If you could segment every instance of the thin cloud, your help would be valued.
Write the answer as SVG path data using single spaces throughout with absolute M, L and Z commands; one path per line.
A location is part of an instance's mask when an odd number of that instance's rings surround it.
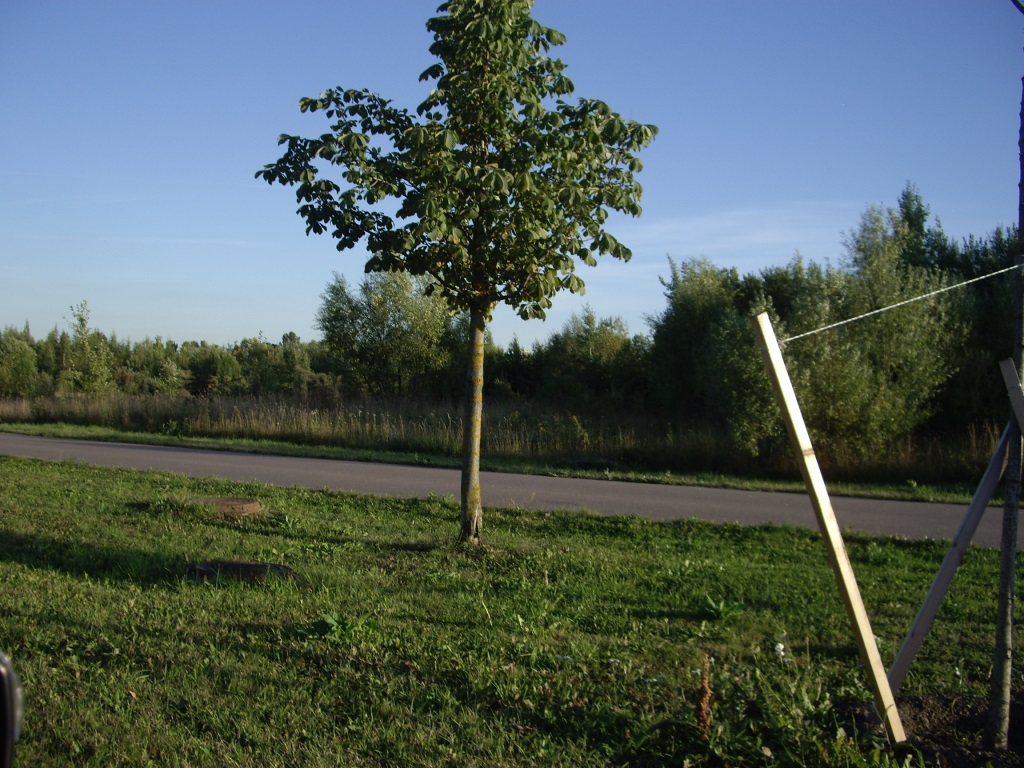
M 227 247 L 266 250 L 273 245 L 265 241 L 247 240 L 232 238 L 204 238 L 145 236 L 127 236 L 63 234 L 49 232 L 27 235 L 13 235 L 9 239 L 16 239 L 32 242 L 44 241 L 57 242 L 72 242 L 79 245 L 87 243 L 96 244 L 113 244 L 135 246 L 176 246 Z
M 755 270 L 789 262 L 797 252 L 809 260 L 818 261 L 834 260 L 842 251 L 843 232 L 855 227 L 863 208 L 863 202 L 827 201 L 784 201 L 757 207 L 753 206 L 708 212 L 696 215 L 631 222 L 620 225 L 621 239 L 629 244 L 635 253 L 668 255 L 675 259 L 706 257 L 724 266 L 734 266 L 743 270 Z

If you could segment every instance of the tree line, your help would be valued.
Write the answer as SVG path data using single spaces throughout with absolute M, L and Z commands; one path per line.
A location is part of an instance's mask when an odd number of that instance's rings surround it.
M 781 425 L 754 342 L 749 317 L 767 310 L 782 340 L 997 272 L 1013 265 L 1018 233 L 1012 227 L 957 242 L 945 234 L 913 185 L 906 186 L 894 207 L 869 206 L 845 240 L 841 262 L 823 265 L 795 256 L 789 264 L 744 275 L 703 258 L 667 262 L 662 312 L 649 318 L 649 334 L 633 334 L 619 317 L 601 317 L 588 305 L 548 338 L 525 349 L 515 338 L 505 349 L 488 337 L 486 385 L 490 399 L 521 402 L 587 417 L 616 412 L 654 421 L 677 433 L 710 430 L 752 456 L 780 445 Z M 92 328 L 86 301 L 71 309 L 70 327 L 35 338 L 28 327 L 0 331 L 0 398 L 30 398 L 112 392 L 139 395 L 162 393 L 192 397 L 247 396 L 294 398 L 322 406 L 362 399 L 407 399 L 451 405 L 461 396 L 467 363 L 468 316 L 451 313 L 440 294 L 429 295 L 427 280 L 396 271 L 369 274 L 354 288 L 337 273 L 325 288 L 315 320 L 323 338 L 306 342 L 291 332 L 275 343 L 258 336 L 227 345 L 153 339 L 131 342 Z M 849 453 L 870 454 L 916 434 L 945 435 L 1006 419 L 1006 398 L 997 363 L 1011 352 L 1014 281 L 1010 272 L 784 344 L 786 360 L 812 434 Z

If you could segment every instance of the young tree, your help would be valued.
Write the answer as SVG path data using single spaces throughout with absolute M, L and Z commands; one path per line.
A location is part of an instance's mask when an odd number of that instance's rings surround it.
M 670 418 L 679 424 L 706 426 L 722 422 L 720 370 L 716 358 L 718 351 L 710 344 L 711 334 L 723 317 L 741 310 L 736 305 L 741 279 L 736 269 L 719 267 L 706 258 L 687 259 L 679 264 L 669 259 L 670 277 L 662 280 L 668 305 L 660 315 L 651 319 L 653 341 L 652 368 L 655 394 Z
M 309 345 L 302 342 L 298 335 L 293 332 L 283 333 L 280 345 L 281 359 L 281 389 L 284 394 L 304 398 L 309 394 L 309 386 L 313 378 L 309 349 Z
M 71 307 L 74 324 L 70 346 L 70 352 L 58 377 L 57 386 L 58 391 L 63 393 L 80 392 L 93 393 L 110 391 L 113 387 L 111 363 L 112 355 L 108 340 L 102 332 L 92 329 L 89 325 L 90 314 L 87 303 L 84 299 L 79 305 Z
M 282 380 L 283 358 L 279 347 L 270 343 L 261 334 L 256 337 L 245 338 L 233 346 L 230 351 L 239 364 L 247 393 L 258 397 L 276 395 L 282 390 Z
M 246 385 L 241 364 L 232 351 L 216 345 L 211 345 L 204 342 L 187 341 L 181 345 L 179 360 L 184 375 L 186 388 L 192 396 L 205 397 L 240 394 L 246 391 Z
M 862 435 L 861 444 L 869 447 L 873 435 L 878 445 L 908 435 L 930 417 L 936 397 L 950 376 L 954 349 L 961 333 L 947 297 L 943 296 L 890 310 L 854 324 L 842 332 L 862 354 L 864 366 L 871 372 L 865 379 L 869 393 L 860 421 L 869 429 Z M 843 297 L 836 304 L 844 317 L 854 317 L 932 293 L 947 286 L 945 277 L 916 264 L 924 227 L 915 225 L 916 216 L 908 219 L 903 197 L 898 210 L 870 206 L 864 214 L 859 227 L 846 239 L 847 259 L 851 269 Z
M 634 397 L 637 389 L 630 380 L 635 373 L 623 369 L 635 364 L 639 342 L 633 341 L 623 320 L 617 317 L 599 319 L 588 303 L 580 314 L 573 314 L 559 332 L 555 333 L 536 351 L 544 375 L 541 389 L 542 397 L 547 400 L 577 407 L 601 405 L 612 407 L 616 405 L 628 408 L 628 404 L 614 402 L 627 391 Z
M 642 167 L 636 153 L 654 139 L 656 128 L 622 118 L 599 100 L 563 101 L 574 90 L 561 61 L 547 56 L 551 48 L 565 42 L 564 35 L 531 19 L 532 0 L 449 0 L 426 25 L 435 38 L 430 50 L 439 60 L 420 76 L 421 81 L 435 81 L 433 90 L 413 114 L 368 91 L 333 89 L 299 102 L 302 112 L 323 111 L 331 123 L 330 132 L 313 139 L 282 135 L 283 156 L 257 173 L 269 183 L 293 184 L 307 233 L 331 233 L 341 251 L 366 240 L 368 272 L 399 271 L 428 276 L 453 311 L 469 313 L 471 332 L 464 425 L 460 540 L 479 544 L 482 519 L 479 470 L 485 328 L 497 303 L 509 304 L 524 318 L 543 317 L 557 291 L 583 292 L 584 283 L 575 272 L 577 260 L 592 267 L 601 253 L 626 260 L 632 253 L 604 228 L 611 210 L 639 216 L 641 188 L 633 176 Z M 320 173 L 332 165 L 342 169 L 337 182 Z M 379 205 L 391 198 L 398 208 Z
M 870 206 L 846 241 L 845 263 L 836 268 L 807 264 L 798 256 L 786 267 L 775 267 L 741 278 L 735 270 L 718 267 L 704 259 L 688 260 L 679 265 L 670 260 L 671 276 L 664 282 L 669 307 L 653 320 L 652 370 L 657 392 L 670 417 L 680 423 L 725 428 L 735 445 L 755 455 L 781 436 L 762 368 L 750 354 L 753 342 L 747 317 L 769 310 L 781 335 L 795 336 L 888 307 L 885 313 L 785 346 L 795 387 L 812 434 L 822 436 L 822 454 L 876 456 L 926 423 L 953 368 L 954 357 L 963 327 L 946 296 L 896 306 L 946 287 L 946 279 L 920 256 L 927 249 L 926 208 L 909 186 L 896 209 Z
M 36 352 L 33 346 L 33 340 L 26 325 L 25 330 L 20 332 L 9 326 L 0 331 L 0 397 L 28 397 L 34 395 L 39 381 Z
M 953 353 L 963 332 L 946 294 L 923 301 L 912 301 L 946 287 L 945 277 L 924 264 L 920 255 L 925 232 L 920 213 L 927 211 L 909 188 L 901 197 L 899 208 L 867 207 L 858 226 L 846 237 L 844 262 L 839 268 L 825 268 L 796 259 L 786 268 L 763 272 L 765 298 L 779 316 L 779 327 L 793 337 L 843 321 L 886 310 L 843 327 L 786 344 L 785 349 L 805 418 L 823 456 L 834 459 L 843 454 L 864 458 L 881 456 L 894 443 L 914 433 L 930 418 L 953 368 Z
M 442 341 L 452 322 L 447 305 L 439 294 L 427 295 L 429 280 L 400 272 L 370 274 L 363 280 L 357 295 L 351 292 L 344 277 L 336 273 L 322 296 L 322 303 L 316 317 L 316 323 L 343 379 L 358 381 L 360 388 L 384 397 L 403 397 L 412 392 L 423 392 L 431 377 L 445 367 L 448 355 Z
M 114 370 L 114 378 L 119 390 L 131 394 L 179 393 L 184 391 L 185 374 L 178 366 L 178 348 L 175 343 L 158 338 L 152 340 L 148 338 L 138 343 L 125 345 L 126 349 L 119 366 Z

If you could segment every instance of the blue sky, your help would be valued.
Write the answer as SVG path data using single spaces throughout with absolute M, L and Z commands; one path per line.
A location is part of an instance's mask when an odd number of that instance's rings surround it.
M 254 171 L 277 157 L 279 133 L 319 134 L 328 126 L 323 117 L 299 114 L 297 100 L 333 86 L 369 88 L 412 110 L 427 93 L 417 76 L 432 63 L 425 24 L 439 0 L 291 0 L 287 3 L 258 0 L 4 0 L 0 13 L 0 327 L 29 325 L 36 337 L 68 324 L 71 306 L 87 300 L 94 328 L 134 340 L 156 337 L 227 344 L 260 334 L 274 342 L 289 330 L 311 340 L 320 296 L 335 270 L 358 283 L 366 253 L 336 251 L 329 237 L 306 237 L 290 190 L 253 179 Z M 807 260 L 839 262 L 844 232 L 856 227 L 867 204 L 891 205 L 910 180 L 951 236 L 983 235 L 1017 220 L 1018 142 L 1024 19 L 1009 0 L 780 0 L 776 2 L 684 0 L 537 0 L 533 16 L 569 37 L 556 54 L 566 63 L 578 97 L 603 99 L 624 116 L 659 126 L 660 136 L 643 155 L 644 216 L 617 222 L 612 232 L 635 251 L 628 265 L 604 259 L 596 269 L 581 267 L 587 296 L 559 295 L 547 322 L 519 320 L 499 310 L 492 327 L 497 342 L 543 340 L 588 302 L 599 317 L 619 316 L 634 333 L 648 332 L 645 318 L 663 311 L 668 261 L 703 256 L 744 273 L 786 263 L 798 252 Z

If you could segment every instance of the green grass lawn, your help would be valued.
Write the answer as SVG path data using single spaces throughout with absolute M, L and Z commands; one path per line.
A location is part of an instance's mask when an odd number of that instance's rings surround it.
M 813 532 L 788 528 L 758 528 L 490 509 L 484 513 L 486 548 L 456 546 L 458 507 L 452 499 L 398 500 L 225 482 L 0 457 L 0 647 L 11 657 L 25 685 L 26 707 L 19 766 L 280 766 L 903 765 L 876 735 L 855 731 L 844 719 L 844 704 L 871 699 L 821 541 Z M 972 549 L 905 685 L 905 694 L 977 695 L 987 692 L 998 576 L 997 552 Z M 847 542 L 885 662 L 891 662 L 945 553 L 945 544 L 855 537 Z M 191 564 L 216 558 L 288 565 L 296 578 L 194 580 L 187 575 Z M 213 495 L 257 498 L 267 511 L 261 517 L 233 520 L 192 502 Z M 697 720 L 703 658 L 710 659 L 711 718 L 705 739 Z

